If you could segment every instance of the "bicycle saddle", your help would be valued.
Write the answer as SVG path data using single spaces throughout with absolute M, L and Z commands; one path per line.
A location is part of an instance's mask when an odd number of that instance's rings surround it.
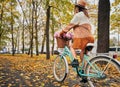
M 94 46 L 94 43 L 89 43 L 87 44 L 85 49 L 88 51 L 91 51 Z

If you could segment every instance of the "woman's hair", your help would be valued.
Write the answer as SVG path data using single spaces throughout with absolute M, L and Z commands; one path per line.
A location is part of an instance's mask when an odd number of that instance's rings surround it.
M 82 11 L 88 18 L 89 16 L 86 8 L 80 5 L 75 5 L 75 8 L 79 8 L 78 9 L 80 13 Z
M 76 6 L 74 7 L 79 9 L 79 12 L 84 10 L 85 8 L 83 6 L 79 5 L 74 5 Z

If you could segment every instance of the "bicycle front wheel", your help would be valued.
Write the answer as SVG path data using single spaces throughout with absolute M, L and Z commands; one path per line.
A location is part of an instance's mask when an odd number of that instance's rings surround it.
M 88 78 L 89 85 L 92 87 L 116 87 L 120 86 L 120 63 L 114 59 L 112 58 L 107 57 L 109 56 L 98 56 L 90 60 L 90 62 L 92 65 L 92 66 L 89 64 L 87 64 L 86 71 L 87 74 L 90 75 L 97 75 L 93 77 L 91 76 L 86 77 Z
M 59 82 L 60 82 L 64 81 L 67 75 L 68 71 L 68 64 L 66 58 L 64 56 L 58 55 L 55 60 L 54 63 L 54 65 L 53 70 L 55 79 Z

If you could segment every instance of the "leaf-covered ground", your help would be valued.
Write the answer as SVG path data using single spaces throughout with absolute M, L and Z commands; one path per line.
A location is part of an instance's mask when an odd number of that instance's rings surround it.
M 59 83 L 54 79 L 53 72 L 53 64 L 54 58 L 52 55 L 50 60 L 46 60 L 45 55 L 34 56 L 33 58 L 32 58 L 27 55 L 16 55 L 14 56 L 2 54 L 0 56 L 0 87 L 88 87 L 88 84 L 80 83 L 80 78 L 76 77 L 76 74 L 70 66 L 70 71 L 68 77 L 67 75 L 67 79 L 63 82 L 65 83 Z
M 65 83 L 59 83 L 54 79 L 53 72 L 53 65 L 54 57 L 50 57 L 52 58 L 50 60 L 46 60 L 45 55 L 36 56 L 32 58 L 27 55 L 14 55 L 16 56 L 6 55 L 2 54 L 1 56 L 0 54 L 0 87 L 77 87 L 81 86 L 81 85 L 86 87 L 88 85 L 86 84 L 80 83 L 80 78 L 76 78 L 76 73 L 71 69 L 69 74 L 67 78 L 64 82 Z

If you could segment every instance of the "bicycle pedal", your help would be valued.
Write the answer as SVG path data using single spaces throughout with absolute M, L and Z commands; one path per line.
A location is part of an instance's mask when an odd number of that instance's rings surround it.
M 88 81 L 87 77 L 82 77 L 82 80 L 79 82 L 87 83 Z
M 79 82 L 86 83 L 89 81 L 87 79 L 83 79 Z

